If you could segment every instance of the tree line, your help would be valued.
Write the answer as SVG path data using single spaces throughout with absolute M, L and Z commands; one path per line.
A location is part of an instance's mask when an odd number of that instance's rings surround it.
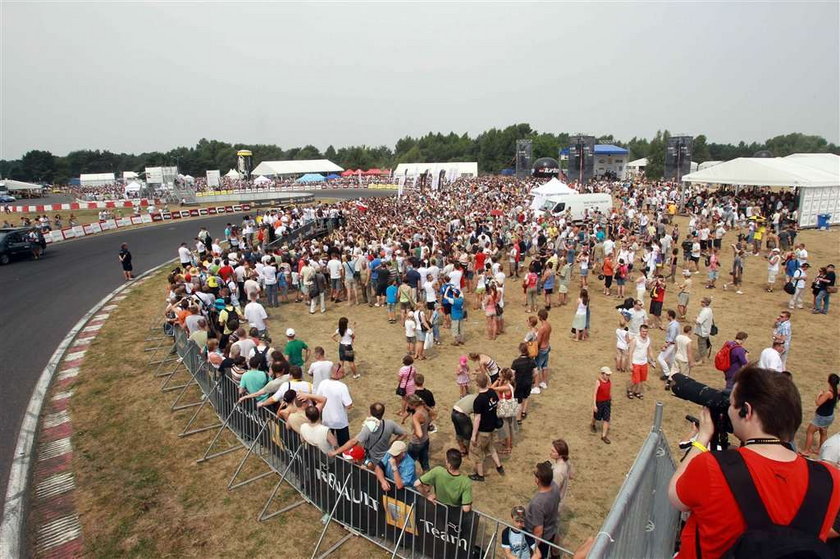
M 115 153 L 105 150 L 77 150 L 60 157 L 44 150 L 31 150 L 16 160 L 0 160 L 0 177 L 40 183 L 63 184 L 83 173 L 92 173 L 132 171 L 141 172 L 148 166 L 177 166 L 181 173 L 200 177 L 208 170 L 218 169 L 223 173 L 236 165 L 236 151 L 242 149 L 252 150 L 255 164 L 267 160 L 297 160 L 326 158 L 347 169 L 393 168 L 396 164 L 406 162 L 478 161 L 481 173 L 497 173 L 506 168 L 514 167 L 515 142 L 519 139 L 532 139 L 533 157 L 558 157 L 559 151 L 569 146 L 570 134 L 535 131 L 527 122 L 501 128 L 492 128 L 477 135 L 430 133 L 417 138 L 406 136 L 397 141 L 394 147 L 361 145 L 336 148 L 331 145 L 322 152 L 313 145 L 284 149 L 276 145 L 231 143 L 215 140 L 202 139 L 193 147 L 178 147 L 166 152 L 152 152 L 137 154 Z M 792 133 L 771 138 L 764 142 L 729 144 L 709 142 L 705 135 L 695 136 L 692 160 L 699 163 L 711 160 L 728 160 L 739 157 L 751 157 L 762 151 L 776 157 L 805 152 L 827 152 L 840 154 L 840 148 L 819 136 Z M 661 177 L 664 169 L 665 147 L 671 133 L 659 130 L 652 139 L 634 137 L 625 143 L 609 135 L 597 137 L 597 143 L 611 144 L 627 148 L 630 152 L 630 160 L 648 157 L 647 176 L 654 178 Z

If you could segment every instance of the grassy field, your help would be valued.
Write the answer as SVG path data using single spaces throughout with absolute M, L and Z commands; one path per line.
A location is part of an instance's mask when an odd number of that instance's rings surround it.
M 274 482 L 267 478 L 230 493 L 225 488 L 242 454 L 235 453 L 197 465 L 212 435 L 205 433 L 182 439 L 177 437 L 190 412 L 170 413 L 175 393 L 162 394 L 142 351 L 146 325 L 162 309 L 163 279 L 148 281 L 120 305 L 88 352 L 70 408 L 77 433 L 73 440 L 85 539 L 88 556 L 266 556 L 281 553 L 287 557 L 308 557 L 321 529 L 316 510 L 306 505 L 262 525 L 254 520 Z M 569 336 L 573 312 L 571 305 L 550 311 L 553 328 L 550 389 L 532 399 L 532 406 L 510 456 L 503 459 L 508 475 L 500 478 L 490 467 L 486 483 L 475 485 L 475 506 L 506 519 L 511 506 L 527 502 L 535 490 L 531 473 L 534 463 L 548 458 L 550 440 L 561 437 L 568 441 L 575 470 L 564 519 L 565 546 L 572 549 L 598 530 L 650 427 L 656 400 L 665 402 L 664 428 L 673 446 L 686 432 L 685 413 L 697 414 L 696 407 L 665 392 L 654 370 L 645 400 L 628 400 L 622 395 L 626 376 L 614 374 L 612 444 L 607 446 L 588 430 L 592 390 L 598 367 L 612 364 L 617 302 L 597 292 L 596 278 L 592 278 L 592 334 L 589 341 L 574 343 Z M 326 314 L 309 315 L 304 305 L 291 303 L 271 310 L 270 328 L 277 346 L 286 327 L 293 326 L 310 346 L 323 345 L 330 359 L 336 359 L 337 346 L 330 339 L 340 315 L 355 321 L 357 361 L 363 378 L 346 380 L 356 404 L 350 414 L 352 433 L 357 432 L 371 402 L 383 401 L 391 418 L 400 407 L 393 390 L 405 345 L 401 326 L 389 325 L 383 308 L 329 306 Z M 471 310 L 467 328 L 467 346 L 452 348 L 448 331 L 443 334 L 444 345 L 431 349 L 429 359 L 416 365 L 439 402 L 439 433 L 432 435 L 432 464 L 441 464 L 444 451 L 455 444 L 448 411 L 459 396 L 453 373 L 460 354 L 482 350 L 507 366 L 516 355 L 516 347 L 527 329 L 521 289 L 509 280 L 506 310 L 506 334 L 491 342 L 484 338 L 482 314 Z M 753 360 L 768 345 L 773 321 L 788 301 L 779 284 L 773 294 L 763 292 L 766 265 L 761 258 L 747 259 L 743 296 L 730 291 L 702 289 L 706 274 L 697 275 L 687 316 L 693 320 L 701 297 L 710 294 L 720 335 L 713 341 L 713 352 L 740 329 L 750 333 L 746 345 Z M 840 361 L 835 310 L 827 317 L 799 309 L 793 316 L 793 342 L 788 365 L 802 394 L 805 424 L 813 414 L 815 396 Z M 803 231 L 798 239 L 807 244 L 814 266 L 840 262 L 840 232 Z M 342 555 L 379 555 L 376 547 L 356 538 L 342 548 Z M 723 376 L 709 363 L 692 373 L 700 381 L 720 388 Z M 676 295 L 669 290 L 664 308 L 676 305 Z M 329 530 L 328 541 L 341 537 L 341 530 Z M 725 253 L 722 270 L 728 270 L 732 256 Z M 655 346 L 663 340 L 663 332 L 653 331 Z M 463 470 L 470 472 L 473 464 L 467 459 Z

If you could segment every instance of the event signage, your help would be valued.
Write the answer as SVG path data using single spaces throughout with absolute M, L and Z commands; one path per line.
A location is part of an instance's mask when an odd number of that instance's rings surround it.
M 231 379 L 225 377 L 210 391 L 209 400 L 221 417 L 228 417 L 228 425 L 243 443 L 249 445 L 261 434 L 259 442 L 269 450 L 269 457 L 265 459 L 275 471 L 283 471 L 289 466 L 287 477 L 306 499 L 323 511 L 334 511 L 334 520 L 369 537 L 389 542 L 393 547 L 399 539 L 401 555 L 445 559 L 470 559 L 481 555 L 478 534 L 479 516 L 472 512 L 464 513 L 458 508 L 431 502 L 415 491 L 393 487 L 388 491 L 383 491 L 373 472 L 346 460 L 328 457 L 316 447 L 304 443 L 296 432 L 285 427 L 284 422 L 265 409 L 257 410 L 248 403 L 236 404 L 238 389 Z M 199 372 L 195 379 L 205 390 L 213 384 L 206 372 Z
M 220 182 L 221 176 L 219 170 L 209 170 L 206 172 L 207 186 L 210 187 L 220 187 Z

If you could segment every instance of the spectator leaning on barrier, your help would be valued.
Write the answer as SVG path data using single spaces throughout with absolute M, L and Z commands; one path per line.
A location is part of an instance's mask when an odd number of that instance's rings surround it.
M 364 420 L 359 434 L 353 437 L 330 454 L 334 456 L 344 452 L 357 444 L 361 444 L 366 454 L 365 466 L 372 468 L 382 460 L 391 444 L 393 437 L 401 441 L 406 435 L 405 430 L 392 420 L 384 418 L 385 408 L 384 404 L 377 402 L 370 405 L 370 416 Z
M 505 559 L 538 559 L 541 557 L 540 552 L 537 548 L 536 538 L 524 531 L 526 520 L 526 508 L 520 505 L 516 505 L 511 512 L 511 519 L 515 528 L 511 527 L 507 527 L 502 531 L 501 540 L 501 546 L 505 554 Z
M 840 471 L 803 458 L 791 450 L 790 443 L 801 423 L 802 409 L 799 391 L 788 376 L 751 365 L 737 373 L 728 411 L 734 434 L 741 442 L 741 448 L 717 452 L 707 451 L 715 429 L 709 409 L 703 407 L 697 437 L 671 479 L 668 495 L 674 507 L 691 513 L 681 535 L 679 558 L 716 558 L 732 551 L 736 557 L 760 557 L 771 548 L 761 546 L 755 536 L 767 536 L 763 546 L 773 546 L 798 544 L 817 549 L 827 538 L 840 508 Z M 762 519 L 779 526 L 791 526 L 796 529 L 770 535 L 765 529 L 754 529 Z M 793 518 L 800 520 L 806 517 L 813 521 L 803 526 Z M 830 556 L 810 554 L 797 556 L 819 557 Z
M 460 507 L 463 512 L 469 512 L 472 508 L 472 482 L 468 477 L 461 474 L 460 469 L 462 461 L 461 452 L 457 449 L 451 448 L 446 451 L 445 460 L 445 467 L 437 466 L 421 476 L 414 484 L 430 501 L 453 507 Z
M 323 422 L 335 436 L 338 445 L 344 445 L 349 439 L 349 421 L 347 413 L 352 407 L 353 403 L 347 386 L 337 378 L 338 370 L 334 370 L 331 378 L 321 382 L 316 393 L 327 398 L 327 402 L 323 410 Z
M 389 446 L 387 451 L 375 464 L 375 473 L 378 480 L 383 491 L 391 491 L 391 485 L 388 480 L 393 481 L 396 488 L 401 490 L 405 487 L 413 487 L 417 480 L 414 459 L 409 456 L 407 452 L 407 446 L 405 442 L 398 440 Z

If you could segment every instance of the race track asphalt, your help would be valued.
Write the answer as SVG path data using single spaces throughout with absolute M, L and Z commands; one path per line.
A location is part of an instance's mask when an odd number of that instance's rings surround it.
M 201 225 L 205 225 L 214 237 L 221 237 L 226 222 L 239 223 L 241 214 L 198 220 L 176 222 L 95 236 L 51 246 L 41 260 L 17 260 L 6 266 L 0 266 L 0 290 L 3 300 L 0 310 L 0 436 L 0 498 L 5 499 L 7 482 L 20 424 L 36 382 L 52 354 L 71 328 L 91 307 L 124 282 L 117 256 L 122 241 L 128 243 L 133 259 L 135 276 L 177 256 L 177 247 L 181 241 L 191 242 Z M 315 191 L 316 198 L 358 198 L 359 191 Z M 366 191 L 365 196 L 392 195 L 392 191 Z

